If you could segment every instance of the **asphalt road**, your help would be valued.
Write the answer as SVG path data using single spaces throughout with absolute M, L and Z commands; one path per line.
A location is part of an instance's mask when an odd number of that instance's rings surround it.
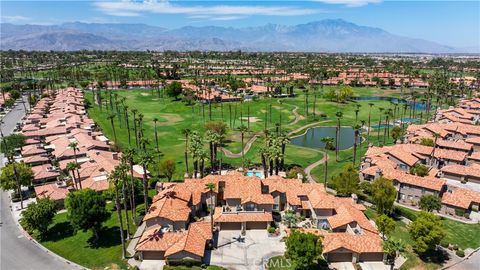
M 23 232 L 17 226 L 10 211 L 8 193 L 1 191 L 0 242 L 0 270 L 49 270 L 72 269 L 78 269 L 68 264 L 57 257 L 48 253 L 33 242 L 27 239 Z M 14 129 L 17 122 L 19 122 L 25 113 L 22 105 L 20 102 L 16 107 L 3 118 L 4 124 L 1 125 L 2 131 L 5 135 L 10 134 Z

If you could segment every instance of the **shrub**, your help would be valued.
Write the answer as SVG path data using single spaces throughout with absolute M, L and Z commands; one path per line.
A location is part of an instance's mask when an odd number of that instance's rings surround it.
M 136 205 L 136 213 L 137 215 L 141 215 L 141 216 L 145 215 L 145 206 L 143 203 L 141 204 Z
M 404 217 L 412 221 L 415 221 L 417 217 L 416 211 L 401 207 L 395 207 L 394 210 L 395 213 Z
M 269 234 L 274 234 L 276 232 L 276 228 L 270 226 L 270 228 L 269 226 L 267 230 Z
M 455 215 L 460 216 L 464 216 L 465 214 L 465 210 L 463 209 L 455 209 Z
M 460 257 L 464 257 L 465 255 L 464 251 L 460 249 L 458 249 L 455 254 Z
M 448 248 L 449 247 L 449 243 L 444 240 L 443 239 L 440 243 L 440 246 L 444 248 Z

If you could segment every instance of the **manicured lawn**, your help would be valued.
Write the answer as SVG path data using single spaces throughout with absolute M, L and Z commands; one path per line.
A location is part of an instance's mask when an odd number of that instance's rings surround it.
M 443 226 L 445 230 L 446 235 L 444 239 L 445 242 L 458 245 L 461 249 L 470 248 L 476 248 L 480 246 L 480 224 L 466 224 L 446 219 L 442 219 Z M 407 226 L 404 222 L 397 220 L 395 229 L 391 236 L 394 239 L 399 239 L 407 244 L 407 251 L 403 254 L 407 259 L 407 260 L 401 269 L 411 269 L 416 267 L 420 267 L 420 269 L 437 269 L 441 267 L 441 264 L 436 262 L 422 261 L 412 249 L 413 241 L 410 237 Z M 364 212 L 370 219 L 374 219 L 376 216 L 375 210 L 369 208 Z M 413 210 L 402 208 L 402 211 L 413 211 Z
M 88 242 L 92 239 L 91 231 L 84 232 L 80 231 L 74 233 L 65 213 L 57 214 L 54 219 L 54 223 L 50 227 L 48 234 L 45 239 L 40 243 L 55 253 L 80 265 L 93 269 L 104 269 L 108 267 L 111 269 L 127 269 L 127 263 L 121 259 L 121 247 L 117 213 L 112 209 L 112 205 L 108 205 L 109 209 L 113 211 L 109 220 L 105 222 L 102 230 L 99 234 L 100 238 L 96 245 L 92 245 Z M 131 233 L 136 230 L 135 226 L 131 223 Z
M 368 120 L 369 103 L 375 104 L 372 110 L 371 119 L 372 126 L 379 120 L 378 107 L 387 108 L 392 106 L 388 101 L 360 101 L 341 104 L 325 100 L 317 93 L 316 114 L 324 113 L 326 117 L 322 118 L 318 115 L 315 120 L 312 115 L 313 109 L 313 92 L 309 93 L 309 117 L 306 117 L 305 106 L 305 94 L 301 91 L 296 91 L 297 97 L 283 99 L 263 98 L 250 102 L 216 103 L 212 104 L 212 121 L 224 121 L 229 127 L 224 147 L 237 154 L 241 150 L 240 133 L 237 129 L 242 123 L 241 116 L 245 119 L 249 111 L 251 121 L 250 126 L 250 132 L 245 135 L 245 143 L 255 134 L 263 135 L 264 126 L 274 132 L 276 123 L 281 123 L 281 130 L 289 132 L 307 124 L 316 123 L 325 126 L 336 126 L 336 111 L 345 113 L 340 123 L 344 126 L 350 126 L 355 124 L 355 112 L 356 104 L 361 105 L 357 120 Z M 153 118 L 159 118 L 158 127 L 159 147 L 161 154 L 161 159 L 173 159 L 176 163 L 177 169 L 173 179 L 182 179 L 185 171 L 184 157 L 185 141 L 181 131 L 186 128 L 203 133 L 205 123 L 210 121 L 208 104 L 187 105 L 181 101 L 174 101 L 170 98 L 158 97 L 156 93 L 149 90 L 116 90 L 117 96 L 126 98 L 125 104 L 129 106 L 129 110 L 136 109 L 144 116 L 143 124 L 144 132 L 150 143 L 149 148 L 155 149 L 154 127 Z M 322 158 L 322 153 L 317 150 L 298 147 L 293 145 L 288 145 L 286 155 L 286 165 L 296 164 L 304 167 Z M 90 116 L 95 120 L 109 138 L 113 140 L 113 133 L 110 121 L 106 118 L 112 111 L 93 105 L 88 111 Z M 114 121 L 118 145 L 122 148 L 129 146 L 125 120 L 122 116 L 120 124 L 118 114 Z M 398 91 L 373 88 L 354 88 L 355 95 L 383 95 L 398 96 Z M 352 149 L 341 151 L 341 163 L 331 162 L 330 176 L 337 173 L 352 156 Z M 250 151 L 246 154 L 246 158 L 255 164 L 260 165 L 258 150 L 263 143 L 262 139 L 257 139 Z M 224 162 L 236 167 L 241 166 L 241 158 L 230 159 L 224 158 Z M 296 105 L 301 118 L 297 123 L 293 123 L 294 117 L 292 110 Z M 313 175 L 321 176 L 324 167 L 320 166 L 313 171 Z M 133 129 L 133 116 L 130 110 L 129 115 L 129 127 Z M 367 148 L 365 143 L 358 153 L 358 160 Z M 93 96 L 91 92 L 87 92 L 86 97 L 93 103 Z M 131 145 L 135 145 L 135 139 L 132 131 Z M 157 168 L 150 168 L 154 173 Z M 242 124 L 247 125 L 246 119 Z M 325 86 L 324 91 L 329 88 Z

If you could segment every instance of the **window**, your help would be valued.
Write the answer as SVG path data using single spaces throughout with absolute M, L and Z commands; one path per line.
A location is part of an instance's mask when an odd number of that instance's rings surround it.
M 246 211 L 254 211 L 255 209 L 255 204 L 251 203 L 247 203 L 249 204 L 246 204 Z
M 279 210 L 279 205 L 278 204 L 274 204 L 273 206 L 273 210 Z

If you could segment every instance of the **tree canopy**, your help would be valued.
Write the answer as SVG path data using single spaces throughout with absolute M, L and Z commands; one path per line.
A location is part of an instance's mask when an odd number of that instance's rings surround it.
M 12 134 L 4 137 L 0 144 L 0 151 L 5 154 L 6 154 L 12 151 L 25 145 L 26 138 L 24 135 L 20 134 Z
M 389 214 L 392 212 L 394 203 L 397 193 L 395 188 L 392 183 L 392 181 L 384 177 L 380 177 L 373 182 L 371 187 L 372 191 L 372 198 L 376 206 L 377 212 L 380 214 Z
M 382 237 L 387 236 L 388 236 L 394 231 L 396 223 L 395 222 L 393 219 L 384 214 L 377 216 L 377 218 L 375 220 L 376 225 L 380 233 L 382 233 Z
M 429 212 L 421 211 L 416 220 L 411 223 L 408 228 L 410 236 L 414 242 L 414 250 L 418 253 L 425 253 L 428 251 L 434 250 L 436 246 L 440 243 L 441 239 L 446 235 L 442 227 L 441 219 L 437 216 Z
M 358 172 L 352 164 L 347 164 L 344 168 L 342 172 L 341 172 L 332 179 L 335 189 L 338 195 L 343 196 L 349 196 L 353 193 L 358 193 L 360 181 Z
M 16 191 L 18 187 L 17 184 L 14 171 L 14 166 L 12 163 L 8 163 L 2 170 L 0 176 L 0 187 L 4 190 L 15 189 Z M 31 167 L 26 164 L 22 162 L 20 163 L 16 163 L 15 166 L 20 185 L 25 186 L 30 186 L 34 177 L 33 171 L 32 171 Z
M 22 212 L 22 217 L 21 222 L 28 232 L 38 231 L 40 237 L 43 237 L 47 231 L 49 226 L 52 222 L 56 212 L 57 208 L 55 201 L 54 201 L 49 198 L 42 198 L 33 203 L 29 204 L 27 209 Z
M 435 195 L 427 194 L 428 195 L 424 195 L 420 198 L 419 205 L 420 209 L 424 210 L 425 211 L 431 212 L 434 210 L 440 210 L 442 205 L 441 204 L 441 199 Z
M 286 257 L 292 260 L 293 265 L 295 269 L 308 269 L 315 265 L 320 258 L 322 251 L 322 245 L 320 237 L 316 235 L 309 233 L 303 233 L 297 230 L 293 230 L 286 240 Z
M 160 162 L 159 167 L 160 173 L 167 177 L 168 181 L 171 181 L 176 169 L 175 161 L 173 160 L 164 160 Z
M 182 85 L 180 82 L 176 81 L 175 81 L 166 86 L 166 91 L 167 95 L 176 99 L 178 99 L 178 95 L 179 97 L 182 93 Z
M 110 215 L 106 208 L 106 203 L 103 197 L 98 193 L 90 189 L 82 189 L 82 190 L 68 194 L 65 203 L 67 210 L 69 220 L 72 226 L 76 230 L 92 230 L 96 241 L 98 238 L 98 232 L 102 225 L 102 223 L 109 219 Z

